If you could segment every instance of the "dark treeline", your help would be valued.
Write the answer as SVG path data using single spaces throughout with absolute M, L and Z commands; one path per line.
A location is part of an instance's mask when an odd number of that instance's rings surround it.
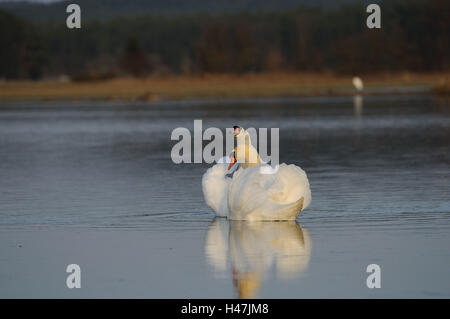
M 28 22 L 0 10 L 0 78 L 35 78 L 67 74 L 77 79 L 102 78 L 124 74 L 143 76 L 153 73 L 159 74 L 172 73 L 180 74 L 265 72 L 270 71 L 330 71 L 338 73 L 365 73 L 402 71 L 433 72 L 449 71 L 449 58 L 450 2 L 446 0 L 415 0 L 409 1 L 391 0 L 382 2 L 382 29 L 367 29 L 366 24 L 367 14 L 363 5 L 344 5 L 336 8 L 302 7 L 284 12 L 237 13 L 216 15 L 200 14 L 181 14 L 166 16 L 155 16 L 147 15 L 117 18 L 101 21 L 82 22 L 82 28 L 69 30 L 65 25 L 65 20 L 57 22 Z
M 212 14 L 228 13 L 251 12 L 274 12 L 292 9 L 300 5 L 336 7 L 343 4 L 354 3 L 373 3 L 373 0 L 77 0 L 76 3 L 82 8 L 83 14 L 83 19 L 92 20 L 90 19 L 105 20 L 120 16 L 135 16 L 138 14 L 169 15 L 175 14 L 198 13 L 200 12 Z M 72 0 L 54 0 L 50 3 L 34 2 L 28 2 L 13 0 L 7 0 L 4 2 L 0 2 L 0 9 L 4 9 L 18 16 L 34 21 L 49 21 L 61 20 L 61 13 L 64 13 L 67 5 L 73 2 Z

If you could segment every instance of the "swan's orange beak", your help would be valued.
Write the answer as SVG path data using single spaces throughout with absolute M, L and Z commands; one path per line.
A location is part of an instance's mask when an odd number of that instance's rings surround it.
M 228 167 L 228 171 L 236 162 L 236 160 L 234 156 L 231 156 L 230 159 L 231 161 Z

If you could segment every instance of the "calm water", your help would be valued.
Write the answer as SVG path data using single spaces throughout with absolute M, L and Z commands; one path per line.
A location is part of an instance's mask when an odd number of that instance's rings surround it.
M 0 297 L 128 297 L 201 298 L 260 297 L 264 298 L 353 297 L 450 297 L 450 108 L 447 102 L 424 96 L 403 97 L 325 98 L 192 102 L 167 102 L 158 104 L 77 102 L 1 103 L 0 108 Z M 200 182 L 208 164 L 174 164 L 169 157 L 174 142 L 169 139 L 175 127 L 186 127 L 193 131 L 193 119 L 203 119 L 203 128 L 239 125 L 246 127 L 280 127 L 280 161 L 301 166 L 308 173 L 313 197 L 312 204 L 300 216 L 297 222 L 259 223 L 231 222 L 216 218 L 204 202 Z M 66 265 L 78 263 L 82 270 L 82 289 L 66 288 Z M 381 266 L 381 289 L 368 289 L 366 267 L 373 262 Z

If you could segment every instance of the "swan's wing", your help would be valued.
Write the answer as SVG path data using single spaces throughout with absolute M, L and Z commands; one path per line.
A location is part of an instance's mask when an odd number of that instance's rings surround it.
M 283 163 L 279 167 L 275 174 L 276 181 L 269 186 L 268 191 L 271 200 L 281 204 L 288 204 L 296 202 L 301 198 L 304 198 L 303 209 L 309 205 L 311 201 L 311 193 L 308 179 L 306 173 L 299 167 L 293 164 L 287 165 Z
M 212 208 L 216 213 L 217 216 L 221 216 L 225 217 L 228 216 L 228 189 L 232 178 L 226 177 L 227 171 L 227 165 L 219 163 L 208 169 L 202 178 L 202 187 L 205 200 L 208 206 Z
M 266 189 L 265 184 L 270 183 L 270 180 L 274 179 L 275 176 L 259 174 L 259 167 L 257 166 L 244 169 L 240 169 L 233 176 L 229 189 L 228 203 L 230 212 L 232 211 L 236 217 L 243 217 L 248 214 L 248 212 L 255 210 L 267 199 L 268 195 Z M 246 219 L 244 218 L 236 218 L 239 219 Z
M 274 201 L 268 198 L 260 207 L 251 211 L 246 211 L 245 219 L 250 220 L 295 220 L 303 209 L 303 205 L 304 199 L 302 198 L 297 201 L 293 203 L 285 204 L 281 204 Z
M 306 207 L 311 202 L 311 194 L 308 180 L 304 171 L 295 165 L 291 165 L 281 164 L 275 174 L 266 174 L 261 171 L 264 166 L 257 166 L 246 169 L 234 176 L 230 185 L 228 202 L 231 219 L 257 219 L 274 220 L 295 219 L 300 211 Z

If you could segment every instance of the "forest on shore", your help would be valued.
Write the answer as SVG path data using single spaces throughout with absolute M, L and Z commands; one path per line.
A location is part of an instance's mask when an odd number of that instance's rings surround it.
M 449 58 L 450 2 L 446 0 L 391 0 L 379 2 L 382 9 L 382 29 L 370 29 L 366 28 L 366 6 L 361 3 L 350 3 L 332 7 L 304 5 L 277 11 L 242 11 L 218 13 L 184 12 L 161 15 L 143 13 L 102 19 L 89 18 L 82 21 L 82 29 L 68 29 L 65 23 L 66 13 L 61 11 L 61 19 L 38 21 L 21 17 L 4 9 L 0 10 L 0 79 L 38 79 L 66 75 L 76 81 L 113 78 L 119 76 L 130 76 L 143 77 L 150 75 L 242 74 L 272 72 L 330 72 L 343 75 L 405 72 L 449 72 Z

